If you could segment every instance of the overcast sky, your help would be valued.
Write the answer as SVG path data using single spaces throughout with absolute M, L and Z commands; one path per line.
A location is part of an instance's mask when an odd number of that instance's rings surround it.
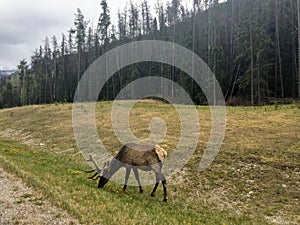
M 60 43 L 62 33 L 66 33 L 69 28 L 74 26 L 74 15 L 79 7 L 84 15 L 86 20 L 90 20 L 95 25 L 97 24 L 99 16 L 101 12 L 100 0 L 0 0 L 0 69 L 14 69 L 19 63 L 21 59 L 25 59 L 29 61 L 30 57 L 35 49 L 42 45 L 47 35 L 50 39 L 55 34 Z M 114 24 L 116 25 L 118 8 L 124 10 L 127 0 L 107 0 L 111 15 Z M 147 0 L 152 10 L 154 10 L 154 6 L 157 2 L 157 0 Z M 189 4 L 191 0 L 181 0 L 182 4 Z M 132 0 L 132 2 L 140 4 L 143 0 Z M 168 0 L 159 0 L 165 4 Z

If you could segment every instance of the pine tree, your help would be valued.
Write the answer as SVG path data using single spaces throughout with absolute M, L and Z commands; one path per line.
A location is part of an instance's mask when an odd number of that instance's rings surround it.
M 58 84 L 58 91 L 57 89 L 58 96 L 58 100 L 61 101 L 66 101 L 67 99 L 67 86 L 66 79 L 67 81 L 66 72 L 67 71 L 66 64 L 67 66 L 66 59 L 67 58 L 66 55 L 67 46 L 66 35 L 64 34 L 62 34 L 62 38 L 60 48 L 60 61 L 59 65 Z
M 167 12 L 168 24 L 169 26 L 177 24 L 180 18 L 180 14 L 181 2 L 180 0 L 172 0 L 172 2 L 167 4 Z
M 142 31 L 143 35 L 149 34 L 151 30 L 151 22 L 152 18 L 151 20 L 150 8 L 148 4 L 147 0 L 143 0 L 141 7 L 142 9 Z
M 107 2 L 106 0 L 102 0 L 101 3 L 102 11 L 99 18 L 97 30 L 98 32 L 100 37 L 101 43 L 104 49 L 106 49 L 109 43 L 110 38 L 109 35 L 109 27 L 111 24 L 109 6 L 108 8 Z
M 84 16 L 80 9 L 78 7 L 77 12 L 77 14 L 75 14 L 75 21 L 74 23 L 76 27 L 76 34 L 77 54 L 77 63 L 76 61 L 77 67 L 77 85 L 80 80 L 83 72 L 84 72 L 85 68 L 84 61 L 85 45 L 86 37 L 86 30 L 88 22 L 84 20 Z M 78 85 L 74 86 L 74 91 L 75 89 L 75 88 Z M 78 92 L 80 91 L 79 89 Z
M 19 65 L 18 66 L 18 73 L 20 81 L 20 98 L 22 106 L 27 104 L 27 100 L 28 96 L 27 97 L 28 91 L 27 93 L 28 87 L 28 80 L 29 78 L 27 61 L 25 59 L 21 60 Z
M 51 85 L 52 92 L 51 90 L 52 96 L 51 98 L 53 103 L 54 100 L 54 102 L 57 101 L 58 82 L 59 76 L 59 57 L 60 53 L 59 52 L 57 40 L 56 36 L 53 36 L 52 39 L 52 46 L 53 50 L 52 55 L 52 66 L 51 79 L 52 87 Z
M 52 51 L 50 47 L 50 42 L 48 37 L 45 38 L 44 55 L 44 61 L 45 77 L 46 81 L 45 82 L 45 101 L 46 103 L 50 103 L 53 101 L 52 96 L 52 69 L 51 71 L 52 63 Z
M 124 13 L 120 13 L 120 10 L 118 13 L 118 36 L 121 43 L 123 43 L 126 38 L 127 34 L 127 25 L 126 23 L 127 13 L 125 9 Z
M 44 90 L 43 85 L 45 76 L 44 76 L 43 57 L 43 48 L 41 45 L 38 50 L 37 48 L 32 57 L 31 58 L 31 69 L 33 78 L 35 83 L 34 92 L 34 103 L 37 104 L 42 104 L 43 100 L 43 96 Z
M 140 28 L 139 25 L 139 12 L 137 6 L 135 6 L 131 1 L 130 5 L 129 16 L 129 37 L 133 39 L 134 38 L 138 36 L 140 33 L 138 32 L 142 30 Z

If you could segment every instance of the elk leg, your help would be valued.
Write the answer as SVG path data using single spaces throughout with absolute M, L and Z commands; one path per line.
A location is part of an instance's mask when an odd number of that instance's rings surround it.
M 154 197 L 155 193 L 160 181 L 162 182 L 164 194 L 164 200 L 162 201 L 167 202 L 168 198 L 167 197 L 167 193 L 166 180 L 162 173 L 161 172 L 159 173 L 157 172 L 155 173 L 156 177 L 156 183 L 153 190 L 151 194 L 152 197 Z
M 167 189 L 166 184 L 166 180 L 165 177 L 162 181 L 163 188 L 164 192 L 164 202 L 167 202 L 168 198 L 167 197 Z
M 126 190 L 129 177 L 131 170 L 131 168 L 130 167 L 126 167 L 125 182 L 123 187 L 123 191 L 125 191 Z
M 156 190 L 159 184 L 159 182 L 157 182 L 154 187 L 153 191 L 151 192 L 151 196 L 154 197 L 155 195 Z
M 133 169 L 135 176 L 136 179 L 138 183 L 140 191 L 140 193 L 143 193 L 143 189 L 140 182 L 139 175 L 137 168 L 133 168 Z
M 155 174 L 156 176 L 156 183 L 154 187 L 152 193 L 151 191 L 151 196 L 154 197 L 155 195 L 155 193 L 159 184 L 160 181 L 157 174 Z

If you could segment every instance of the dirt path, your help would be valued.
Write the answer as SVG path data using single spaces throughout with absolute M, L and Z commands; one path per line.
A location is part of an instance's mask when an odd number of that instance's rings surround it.
M 6 172 L 0 167 L 0 224 L 3 225 L 21 224 L 36 225 L 44 225 L 48 224 L 55 225 L 79 224 L 78 220 L 73 218 L 65 211 L 53 205 L 47 200 L 42 197 L 38 192 L 31 189 L 20 179 L 15 176 L 10 174 Z

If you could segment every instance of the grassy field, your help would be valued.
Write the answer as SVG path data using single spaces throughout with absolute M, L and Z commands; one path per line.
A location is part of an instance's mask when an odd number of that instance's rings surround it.
M 85 224 L 251 224 L 300 224 L 300 196 L 300 110 L 297 105 L 252 107 L 227 107 L 227 129 L 223 145 L 213 164 L 205 172 L 199 172 L 198 167 L 210 133 L 210 112 L 208 107 L 198 107 L 201 128 L 201 132 L 197 150 L 181 172 L 168 179 L 169 203 L 162 203 L 163 193 L 160 185 L 155 198 L 149 197 L 153 186 L 145 187 L 144 194 L 138 194 L 138 187 L 130 187 L 123 193 L 121 185 L 109 181 L 103 190 L 99 190 L 96 183 L 86 179 L 87 175 L 81 171 L 89 168 L 77 148 L 72 129 L 72 104 L 53 104 L 0 110 L 0 165 L 8 171 L 16 174 L 31 186 L 39 190 L 53 203 L 67 210 Z M 161 145 L 171 154 L 178 141 L 180 120 L 174 108 L 170 105 L 152 101 L 139 102 L 130 112 L 130 126 L 136 136 L 142 138 L 150 136 L 148 125 L 151 118 L 159 116 L 164 119 L 168 127 L 166 138 Z M 111 126 L 111 101 L 97 104 L 96 121 L 98 132 L 107 148 L 114 154 L 119 150 L 120 146 Z

